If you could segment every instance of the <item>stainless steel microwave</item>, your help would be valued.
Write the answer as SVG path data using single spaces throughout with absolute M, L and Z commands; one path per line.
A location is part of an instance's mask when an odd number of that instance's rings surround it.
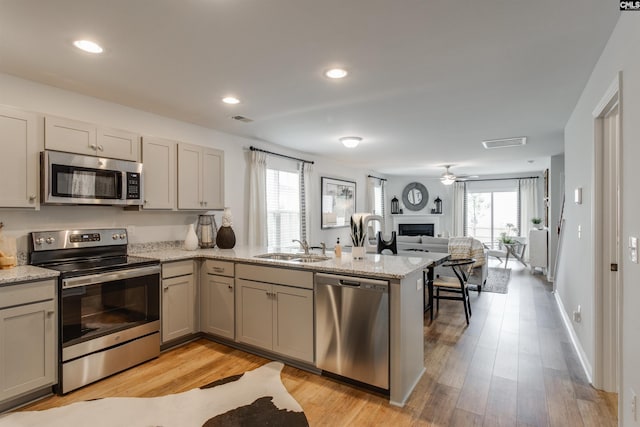
M 41 155 L 41 178 L 42 204 L 86 204 L 109 205 L 143 205 L 143 163 L 66 153 L 55 151 L 45 150 Z

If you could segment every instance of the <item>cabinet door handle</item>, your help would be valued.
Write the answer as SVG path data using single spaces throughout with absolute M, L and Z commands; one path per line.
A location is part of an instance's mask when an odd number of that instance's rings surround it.
M 204 201 L 204 206 L 207 206 L 208 204 L 208 202 L 206 201 Z
M 233 286 L 232 285 L 228 285 L 228 289 L 231 290 L 233 289 Z
M 33 202 L 34 201 L 36 200 L 36 195 L 33 195 L 33 194 L 29 196 L 29 201 Z
M 167 286 L 165 286 L 164 285 L 163 290 L 166 292 L 169 288 L 168 284 Z
M 99 151 L 104 151 L 104 147 L 102 145 L 98 145 L 97 147 Z
M 51 316 L 56 312 L 53 310 L 49 310 L 46 312 L 47 316 Z
M 97 150 L 97 145 L 95 144 L 90 144 L 90 148 L 93 150 Z
M 224 272 L 224 268 L 220 267 L 214 267 L 211 269 L 215 272 L 221 273 Z

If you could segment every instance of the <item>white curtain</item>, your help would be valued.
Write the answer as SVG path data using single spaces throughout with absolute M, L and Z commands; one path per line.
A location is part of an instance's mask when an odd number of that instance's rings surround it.
M 533 178 L 528 179 L 519 179 L 519 186 L 520 208 L 520 236 L 528 239 L 529 231 L 533 226 L 531 219 L 538 216 L 538 191 L 537 179 Z M 528 259 L 529 248 L 527 245 L 524 257 Z
M 311 211 L 310 207 L 314 205 L 311 198 L 316 194 L 313 184 L 314 180 L 312 180 L 313 164 L 306 162 L 302 162 L 301 169 L 302 167 L 302 184 L 300 189 L 302 196 L 302 200 L 303 206 L 301 206 L 301 238 L 311 242 L 313 236 L 310 235 L 309 230 L 311 229 L 310 225 L 311 218 L 310 211 Z
M 453 188 L 453 237 L 459 237 L 464 236 L 465 194 L 465 182 L 453 182 Z
M 267 214 L 266 191 L 266 160 L 267 154 L 262 152 L 251 151 L 250 180 L 249 186 L 250 188 L 249 201 L 248 242 L 250 246 L 266 246 L 267 242 Z
M 375 188 L 378 184 L 379 180 L 372 177 L 367 177 L 366 196 L 366 212 L 375 213 Z

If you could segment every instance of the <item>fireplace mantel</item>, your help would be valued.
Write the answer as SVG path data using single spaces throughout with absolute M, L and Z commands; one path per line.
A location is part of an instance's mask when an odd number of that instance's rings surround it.
M 398 232 L 398 224 L 419 224 L 423 223 L 434 224 L 434 232 L 435 236 L 441 235 L 440 224 L 440 219 L 442 216 L 442 214 L 392 214 L 393 224 L 393 231 Z

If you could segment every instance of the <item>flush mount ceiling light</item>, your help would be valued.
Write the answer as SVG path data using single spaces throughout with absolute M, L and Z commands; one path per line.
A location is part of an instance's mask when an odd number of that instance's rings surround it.
M 227 104 L 239 104 L 240 102 L 241 101 L 237 98 L 232 96 L 228 96 L 223 98 L 222 97 L 222 101 Z
M 344 69 L 338 68 L 333 68 L 328 70 L 324 73 L 326 77 L 333 79 L 341 79 L 347 76 L 348 72 Z
M 345 147 L 350 148 L 354 148 L 362 141 L 362 137 L 352 136 L 346 136 L 348 137 L 343 137 L 339 138 L 339 141 L 342 142 Z
M 455 175 L 448 170 L 452 166 L 450 165 L 445 165 L 446 171 L 441 175 L 440 180 L 442 184 L 446 185 L 450 185 L 454 183 L 456 179 Z
M 528 137 L 516 137 L 514 138 L 509 138 L 481 141 L 485 149 L 505 148 L 509 147 L 513 147 L 525 145 Z
M 77 40 L 73 42 L 74 46 L 86 52 L 97 54 L 102 53 L 104 50 L 101 46 L 94 42 L 87 40 Z

